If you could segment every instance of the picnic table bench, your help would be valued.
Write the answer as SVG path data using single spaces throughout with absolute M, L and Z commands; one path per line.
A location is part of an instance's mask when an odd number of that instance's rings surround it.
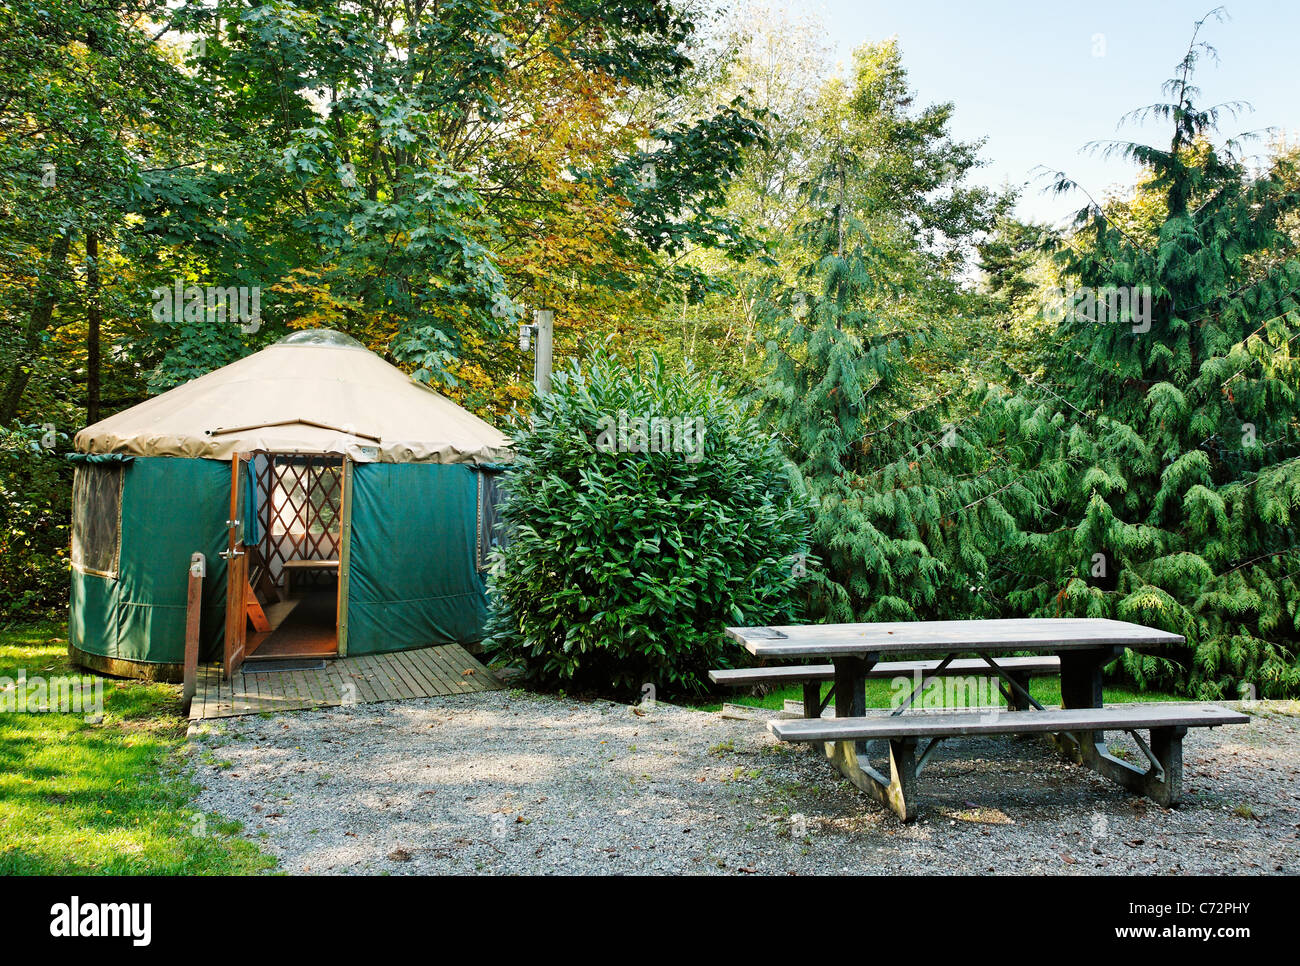
M 1214 705 L 1163 703 L 1121 708 L 1102 707 L 1102 668 L 1128 648 L 1147 649 L 1183 642 L 1181 635 L 1108 619 L 1068 618 L 847 624 L 728 628 L 727 632 L 757 658 L 830 658 L 836 716 L 823 719 L 819 684 L 826 679 L 825 665 L 753 669 L 736 675 L 721 670 L 710 675 L 721 683 L 745 683 L 745 676 L 770 681 L 807 680 L 804 718 L 768 722 L 769 729 L 780 739 L 824 744 L 827 755 L 847 779 L 908 822 L 916 818 L 917 778 L 939 742 L 954 737 L 1017 733 L 1046 733 L 1071 759 L 1167 807 L 1177 803 L 1182 789 L 1182 739 L 1188 728 L 1249 722 L 1247 715 Z M 1004 683 L 1010 709 L 991 707 L 940 713 L 909 710 L 929 679 L 955 673 L 994 674 Z M 868 714 L 865 705 L 865 682 L 872 677 L 894 677 L 899 669 L 920 679 L 896 709 Z M 1028 693 L 1026 674 L 1053 673 L 1041 658 L 1020 659 L 1006 655 L 1017 650 L 1054 655 L 1061 682 L 1062 707 L 1047 710 Z M 1148 761 L 1142 769 L 1109 753 L 1104 738 L 1105 730 L 1129 732 Z M 918 662 L 881 662 L 881 656 L 940 655 L 937 659 Z M 886 762 L 879 769 L 870 763 L 871 745 L 887 744 Z M 979 655 L 958 664 L 957 654 Z M 1141 738 L 1139 729 L 1149 731 L 1150 743 Z
M 822 682 L 834 680 L 835 669 L 833 664 L 817 664 L 710 670 L 710 681 L 728 686 L 767 685 L 798 683 L 802 685 L 804 717 L 819 717 L 827 707 L 834 694 L 833 687 L 824 699 L 820 694 Z M 967 676 L 997 676 L 982 659 L 957 659 L 949 661 L 881 661 L 865 671 L 867 679 L 928 678 Z M 1018 691 L 1004 686 L 1002 692 L 1011 708 L 1029 707 L 1020 693 L 1028 694 L 1030 677 L 1060 674 L 1060 659 L 1054 656 L 1036 657 L 1006 657 L 999 662 L 999 668 L 1020 686 Z

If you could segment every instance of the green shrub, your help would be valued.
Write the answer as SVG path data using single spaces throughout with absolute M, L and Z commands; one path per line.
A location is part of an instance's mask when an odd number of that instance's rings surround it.
M 659 697 L 705 691 L 708 668 L 726 666 L 742 653 L 723 636 L 724 626 L 786 623 L 791 619 L 807 534 L 807 505 L 775 441 L 711 378 L 689 370 L 678 375 L 665 372 L 658 358 L 644 368 L 606 357 L 555 375 L 553 392 L 537 401 L 533 422 L 513 434 L 518 458 L 503 484 L 502 517 L 511 539 L 493 558 L 488 653 L 521 665 L 537 684 L 630 695 L 651 684 Z
M 66 435 L 49 433 L 44 427 L 18 425 L 11 429 L 0 428 L 0 622 L 33 620 L 66 613 L 69 585 L 69 547 L 72 467 L 56 449 L 67 444 Z

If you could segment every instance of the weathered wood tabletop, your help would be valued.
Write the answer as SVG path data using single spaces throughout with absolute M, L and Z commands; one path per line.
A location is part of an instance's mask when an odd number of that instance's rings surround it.
M 728 635 L 742 643 L 751 654 L 762 657 L 824 657 L 878 655 L 902 653 L 937 653 L 1093 650 L 1116 647 L 1143 649 L 1183 643 L 1183 636 L 1126 622 L 1099 618 L 1028 618 L 959 621 L 891 622 L 855 624 L 828 624 L 727 628 Z

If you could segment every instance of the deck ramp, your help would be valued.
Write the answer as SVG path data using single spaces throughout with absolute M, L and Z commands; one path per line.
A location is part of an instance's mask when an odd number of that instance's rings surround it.
M 196 692 L 188 716 L 194 720 L 360 704 L 497 690 L 504 686 L 489 670 L 460 645 L 452 644 L 391 653 L 349 657 L 325 661 L 323 669 L 258 672 L 256 662 L 248 662 L 227 681 L 222 680 L 219 665 L 204 665 L 199 668 Z

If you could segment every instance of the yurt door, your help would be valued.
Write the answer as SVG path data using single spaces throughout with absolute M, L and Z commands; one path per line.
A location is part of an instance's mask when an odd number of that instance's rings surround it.
M 249 455 L 237 454 L 232 459 L 230 513 L 227 521 L 228 533 L 228 544 L 226 552 L 222 554 L 227 563 L 227 605 L 223 667 L 224 676 L 228 678 L 244 662 L 246 641 L 248 572 L 248 557 L 244 544 L 245 524 L 244 515 L 250 508 L 244 505 Z

